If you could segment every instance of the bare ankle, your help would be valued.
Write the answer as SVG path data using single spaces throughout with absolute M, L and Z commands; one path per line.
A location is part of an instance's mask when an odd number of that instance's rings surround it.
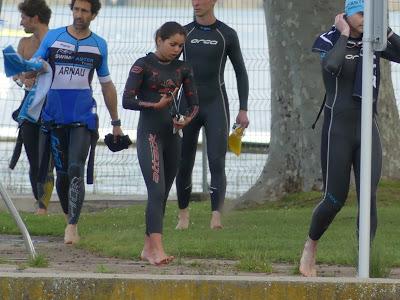
M 189 212 L 188 208 L 184 208 L 186 209 L 180 209 L 178 216 L 178 223 L 175 229 L 181 230 L 186 229 L 188 229 L 189 225 Z

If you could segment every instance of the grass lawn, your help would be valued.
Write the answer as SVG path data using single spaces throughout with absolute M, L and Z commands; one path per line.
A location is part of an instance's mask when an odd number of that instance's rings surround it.
M 219 231 L 209 230 L 210 206 L 208 202 L 192 203 L 190 207 L 191 223 L 189 230 L 183 231 L 175 231 L 178 209 L 176 203 L 170 203 L 167 207 L 164 225 L 165 248 L 168 253 L 177 257 L 215 258 L 234 259 L 239 261 L 239 268 L 246 271 L 267 272 L 271 262 L 285 262 L 297 264 L 306 238 L 313 208 L 319 202 L 321 194 L 317 192 L 292 194 L 278 202 L 266 204 L 253 209 L 226 212 L 223 219 L 224 229 Z M 82 239 L 78 246 L 108 256 L 137 259 L 143 246 L 144 227 L 144 205 L 135 205 L 128 208 L 110 209 L 101 212 L 82 214 L 79 224 L 79 229 Z M 400 266 L 399 218 L 400 214 L 400 182 L 385 181 L 380 184 L 378 195 L 378 229 L 374 245 L 372 258 L 379 260 L 378 264 L 390 267 Z M 358 243 L 355 235 L 357 207 L 353 190 L 349 196 L 348 202 L 338 215 L 320 242 L 317 261 L 321 263 L 347 265 L 356 265 Z M 63 215 L 38 216 L 24 213 L 22 217 L 26 224 L 31 235 L 48 235 L 63 236 L 65 225 Z M 0 234 L 19 234 L 13 220 L 7 212 L 0 212 Z

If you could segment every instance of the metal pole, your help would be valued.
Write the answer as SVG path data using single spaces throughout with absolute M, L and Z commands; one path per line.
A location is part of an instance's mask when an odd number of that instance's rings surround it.
M 370 204 L 371 198 L 371 162 L 372 140 L 372 132 L 373 74 L 373 25 L 372 10 L 373 4 L 372 0 L 365 0 L 364 15 L 363 51 L 362 70 L 363 74 L 362 79 L 362 106 L 361 129 L 361 156 L 360 179 L 360 204 L 359 243 L 359 256 L 358 277 L 363 278 L 369 278 L 370 239 Z
M 27 249 L 30 254 L 32 258 L 36 258 L 37 255 L 28 231 L 12 201 L 5 188 L 1 182 L 0 183 L 0 193 L 9 211 L 13 217 L 17 225 L 23 236 L 26 249 Z
M 202 191 L 203 193 L 207 193 L 208 192 L 207 173 L 208 166 L 207 155 L 207 144 L 204 126 L 202 129 Z

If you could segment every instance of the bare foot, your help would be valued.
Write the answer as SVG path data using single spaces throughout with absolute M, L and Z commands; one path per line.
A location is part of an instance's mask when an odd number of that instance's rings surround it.
M 218 211 L 213 211 L 210 223 L 210 228 L 214 230 L 222 229 L 223 227 L 221 223 L 221 213 Z
M 188 229 L 189 225 L 189 212 L 188 208 L 184 208 L 186 209 L 180 209 L 178 217 L 178 224 L 177 224 L 175 229 L 179 230 L 183 230 Z
M 37 215 L 47 215 L 47 209 L 42 208 L 38 208 L 35 213 Z
M 155 257 L 154 261 L 154 265 L 159 266 L 166 265 L 170 263 L 174 260 L 174 256 L 169 256 L 164 253 L 163 255 L 156 257 Z
M 140 256 L 140 259 L 143 261 L 148 261 L 149 263 L 154 265 L 153 252 L 151 245 L 150 237 L 146 235 L 145 234 L 144 242 L 144 246 Z
M 158 255 L 151 251 L 146 251 L 143 249 L 141 253 L 140 258 L 143 261 L 147 261 L 152 265 L 160 266 L 168 264 L 173 261 L 174 257 L 175 256 L 169 256 L 164 253 L 159 253 Z
M 165 253 L 162 242 L 162 234 L 160 233 L 153 233 L 149 235 L 148 239 L 145 238 L 145 245 L 144 250 L 145 248 L 147 253 L 147 249 L 149 249 L 149 252 L 148 252 L 151 256 L 151 258 L 148 257 L 148 261 L 152 264 L 159 266 L 169 264 L 174 258 L 173 256 L 169 256 Z M 149 248 L 148 248 L 146 248 L 146 245 L 149 245 Z
M 155 265 L 154 259 L 152 253 L 144 250 L 144 248 L 141 253 L 140 258 L 143 261 L 148 261 L 150 264 Z
M 64 243 L 67 244 L 75 244 L 79 242 L 80 238 L 78 234 L 77 228 L 77 224 L 68 224 L 65 230 Z
M 318 241 L 310 240 L 312 239 L 308 238 L 304 246 L 304 248 L 300 262 L 299 270 L 302 275 L 306 277 L 317 277 L 315 265 L 316 259 L 317 245 Z

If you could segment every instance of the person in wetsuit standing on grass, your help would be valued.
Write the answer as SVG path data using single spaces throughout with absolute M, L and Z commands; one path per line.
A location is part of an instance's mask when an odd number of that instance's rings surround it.
M 143 250 L 140 257 L 154 265 L 167 264 L 173 260 L 174 256 L 169 256 L 165 253 L 162 242 L 163 220 L 167 198 L 176 175 L 181 149 L 181 139 L 179 131 L 189 124 L 198 111 L 198 102 L 197 93 L 194 85 L 192 69 L 187 63 L 176 59 L 181 53 L 186 37 L 186 31 L 181 25 L 175 22 L 167 22 L 156 31 L 156 51 L 138 59 L 131 68 L 125 87 L 123 98 L 123 108 L 140 111 L 140 115 L 137 132 L 137 149 L 139 162 L 148 192 L 148 200 L 146 210 L 146 229 Z M 177 93 L 181 86 L 189 107 L 181 117 L 179 113 L 180 108 Z
M 210 191 L 212 215 L 210 225 L 212 229 L 222 228 L 221 219 L 221 213 L 226 191 L 225 156 L 226 156 L 230 123 L 229 105 L 224 82 L 224 68 L 228 56 L 235 70 L 240 104 L 240 109 L 235 122 L 244 128 L 248 128 L 247 106 L 249 85 L 247 73 L 243 59 L 237 34 L 235 30 L 215 18 L 214 11 L 216 0 L 192 0 L 195 17 L 195 21 L 185 26 L 188 34 L 184 49 L 184 60 L 190 63 L 193 67 L 195 80 L 198 90 L 200 111 L 195 119 L 184 130 L 184 135 L 182 145 L 182 154 L 176 181 L 179 210 L 179 220 L 176 229 L 187 229 L 189 225 L 189 202 L 192 190 L 192 176 L 199 134 L 201 127 L 205 127 L 208 160 L 211 177 Z
M 315 266 L 318 241 L 345 203 L 349 189 L 351 169 L 353 166 L 355 177 L 357 196 L 359 202 L 360 182 L 361 106 L 362 96 L 362 45 L 364 0 L 347 0 L 345 4 L 345 12 L 336 16 L 335 25 L 331 30 L 322 34 L 314 43 L 313 51 L 320 53 L 323 79 L 326 91 L 326 101 L 324 109 L 324 119 L 321 143 L 321 164 L 324 183 L 324 193 L 322 201 L 317 205 L 313 212 L 308 238 L 305 243 L 303 252 L 300 262 L 300 273 L 308 277 L 317 275 Z M 377 104 L 380 76 L 379 57 L 395 62 L 400 63 L 400 37 L 388 28 L 388 44 L 386 50 L 374 53 L 374 90 L 373 94 L 374 108 L 372 136 L 371 211 L 371 241 L 373 240 L 377 226 L 376 191 L 381 176 L 382 160 L 382 152 L 377 121 Z M 359 218 L 357 216 L 357 227 Z

